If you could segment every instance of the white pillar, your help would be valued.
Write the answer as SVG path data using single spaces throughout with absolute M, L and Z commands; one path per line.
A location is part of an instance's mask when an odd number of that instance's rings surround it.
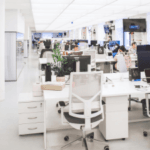
M 5 41 L 5 0 L 0 0 L 0 101 L 4 100 L 5 98 L 5 72 L 4 68 L 5 70 L 4 65 L 5 65 L 4 62 L 5 55 L 4 51 L 5 52 L 4 48 L 6 47 L 4 47 Z

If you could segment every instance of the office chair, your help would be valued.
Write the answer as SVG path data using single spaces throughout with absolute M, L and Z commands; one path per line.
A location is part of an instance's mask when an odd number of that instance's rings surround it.
M 44 41 L 45 48 L 49 49 L 51 45 L 51 40 L 48 40 Z
M 90 131 L 94 128 L 98 126 L 100 122 L 104 121 L 104 115 L 102 103 L 102 80 L 103 72 L 78 72 L 74 73 L 71 73 L 70 85 L 69 100 L 69 104 L 66 105 L 64 101 L 59 102 L 59 104 L 61 108 L 61 114 L 62 124 L 67 125 L 68 123 L 74 128 L 77 130 L 81 130 L 83 135 L 79 137 L 74 141 L 62 147 L 62 149 L 65 148 L 75 142 L 78 141 L 82 140 L 82 146 L 87 150 L 89 149 L 88 146 L 97 146 L 95 145 L 96 143 L 94 142 L 101 142 L 104 146 L 104 150 L 109 150 L 109 146 L 103 141 L 98 140 L 94 139 L 94 132 L 90 133 L 89 132 Z M 70 140 L 68 135 L 64 137 L 65 142 L 66 141 Z M 67 123 L 64 122 L 64 117 L 67 121 Z M 93 142 L 91 142 L 87 141 L 87 139 L 91 141 Z M 69 106 L 69 110 L 68 112 L 68 108 Z M 88 131 L 89 134 L 87 134 Z M 100 144 L 97 145 L 100 146 Z
M 88 51 L 83 51 L 83 55 L 90 55 L 91 57 L 91 67 L 92 69 L 96 69 L 96 51 L 94 50 L 86 50 Z
M 129 59 L 127 54 L 124 58 L 123 54 L 121 54 L 117 56 L 118 64 L 117 69 L 118 67 L 119 72 L 127 72 L 127 67 L 131 67 L 131 63 L 130 60 L 131 62 L 130 57 Z M 129 95 L 129 100 L 128 98 L 129 102 L 129 106 L 128 110 L 131 111 L 131 101 L 137 102 L 138 103 L 142 103 L 140 102 L 138 97 L 131 97 L 131 95 Z

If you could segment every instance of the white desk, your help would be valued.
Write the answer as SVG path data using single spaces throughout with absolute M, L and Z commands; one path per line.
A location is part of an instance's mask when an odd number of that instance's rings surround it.
M 106 103 L 104 110 L 105 110 L 105 120 L 101 123 L 100 123 L 99 127 L 104 137 L 108 140 L 124 138 L 128 138 L 128 125 L 129 121 L 128 116 L 128 96 L 132 94 L 136 94 L 137 95 L 143 93 L 143 94 L 148 93 L 150 93 L 150 87 L 145 91 L 137 91 L 133 86 L 139 84 L 143 85 L 147 85 L 147 83 L 141 81 L 137 82 L 131 82 L 127 79 L 120 80 L 120 78 L 123 74 L 123 78 L 128 78 L 128 73 L 116 73 L 114 74 L 105 74 L 103 75 L 113 80 L 113 87 L 112 84 L 104 85 L 103 87 L 103 91 L 102 96 L 104 100 Z M 46 126 L 47 129 L 50 130 L 66 129 L 70 128 L 69 126 L 65 126 L 61 125 L 61 118 L 60 114 L 58 114 L 56 107 L 56 103 L 59 101 L 68 101 L 69 93 L 69 86 L 66 85 L 65 89 L 62 91 L 44 91 L 44 98 L 46 105 L 46 109 L 50 111 L 47 114 L 48 122 L 46 119 L 45 122 L 47 121 Z M 51 78 L 54 82 L 55 78 L 55 77 Z M 44 77 L 42 77 L 42 81 L 44 82 Z

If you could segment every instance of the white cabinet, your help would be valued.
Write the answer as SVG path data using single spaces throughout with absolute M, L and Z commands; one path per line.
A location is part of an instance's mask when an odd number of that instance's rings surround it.
M 128 97 L 126 96 L 119 96 L 117 97 L 109 97 L 104 100 L 106 104 L 105 103 L 104 110 L 104 121 L 100 123 L 99 128 L 101 132 L 106 140 L 121 139 L 128 138 Z
M 43 133 L 44 131 L 44 102 L 43 97 L 33 97 L 32 93 L 20 93 L 19 98 L 18 104 L 19 120 L 19 135 L 32 134 L 39 133 Z

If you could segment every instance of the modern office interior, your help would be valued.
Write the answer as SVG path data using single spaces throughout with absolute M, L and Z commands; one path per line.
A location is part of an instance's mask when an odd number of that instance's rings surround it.
M 0 0 L 0 150 L 101 150 L 150 150 L 150 38 L 150 0 Z

